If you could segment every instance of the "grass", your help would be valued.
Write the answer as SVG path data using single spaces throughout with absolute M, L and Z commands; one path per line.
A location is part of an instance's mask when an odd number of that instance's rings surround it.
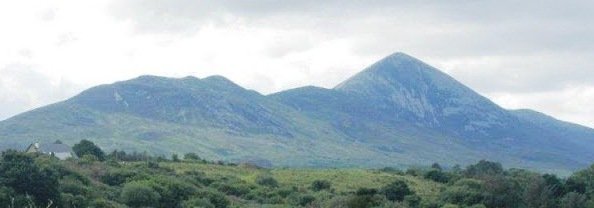
M 260 169 L 251 167 L 239 166 L 224 166 L 212 164 L 186 163 L 161 163 L 160 166 L 171 168 L 179 173 L 196 170 L 203 172 L 209 177 L 215 178 L 234 177 L 253 184 L 257 176 L 263 174 L 270 174 L 279 182 L 280 186 L 292 187 L 293 186 L 302 189 L 307 189 L 314 180 L 325 180 L 330 181 L 334 190 L 338 193 L 345 193 L 354 192 L 359 188 L 379 188 L 397 179 L 405 181 L 419 196 L 429 199 L 436 199 L 444 185 L 417 177 L 406 175 L 405 176 L 375 170 L 363 169 L 291 169 L 287 168 L 279 169 Z

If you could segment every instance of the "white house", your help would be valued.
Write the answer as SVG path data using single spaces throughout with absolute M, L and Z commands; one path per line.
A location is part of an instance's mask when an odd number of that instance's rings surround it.
M 28 146 L 25 152 L 30 153 L 40 153 L 44 154 L 53 155 L 61 160 L 64 160 L 72 157 L 76 157 L 71 147 L 67 145 L 57 141 L 58 142 L 47 144 L 34 143 Z

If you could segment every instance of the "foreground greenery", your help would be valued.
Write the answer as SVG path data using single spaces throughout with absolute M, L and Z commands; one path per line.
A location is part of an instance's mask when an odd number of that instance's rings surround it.
M 559 178 L 554 175 L 537 173 L 519 169 L 504 170 L 499 163 L 483 161 L 465 168 L 455 167 L 444 170 L 438 163 L 426 168 L 415 168 L 404 171 L 388 168 L 377 170 L 349 169 L 265 169 L 247 164 L 230 164 L 206 161 L 191 153 L 183 156 L 174 155 L 169 159 L 136 153 L 131 154 L 116 151 L 106 155 L 90 142 L 84 141 L 74 146 L 80 158 L 61 161 L 51 156 L 30 154 L 13 151 L 4 152 L 0 161 L 0 204 L 4 207 L 62 207 L 66 208 L 83 207 L 108 208 L 129 207 L 211 207 L 215 208 L 230 207 L 471 207 L 558 207 L 577 208 L 594 207 L 594 166 L 578 172 L 567 178 Z

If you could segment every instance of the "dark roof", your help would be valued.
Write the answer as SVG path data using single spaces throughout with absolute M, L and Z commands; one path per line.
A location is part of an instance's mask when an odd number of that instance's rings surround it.
M 49 144 L 40 144 L 40 146 L 39 151 L 44 152 L 56 152 L 54 153 L 63 152 L 71 152 L 72 150 L 68 145 L 64 144 L 57 144 L 51 143 Z

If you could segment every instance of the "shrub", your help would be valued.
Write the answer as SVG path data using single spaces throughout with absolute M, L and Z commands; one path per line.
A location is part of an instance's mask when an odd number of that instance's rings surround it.
M 272 176 L 266 175 L 259 175 L 256 179 L 256 183 L 263 186 L 274 187 L 278 187 L 278 182 Z
M 230 202 L 225 195 L 224 195 L 219 192 L 218 192 L 207 190 L 208 191 L 203 191 L 199 193 L 198 194 L 199 197 L 206 199 L 208 199 L 209 202 L 217 208 L 225 208 L 229 206 Z
M 385 203 L 385 201 L 383 197 L 376 195 L 358 195 L 354 196 L 351 196 L 347 203 L 347 207 L 352 208 L 361 208 L 376 207 L 381 205 Z
M 502 165 L 500 163 L 483 160 L 481 160 L 476 164 L 468 166 L 464 172 L 464 176 L 465 175 L 469 177 L 476 177 L 489 176 L 498 175 L 502 174 L 504 170 L 503 169 Z
M 587 199 L 585 195 L 574 192 L 570 192 L 563 197 L 560 202 L 560 207 L 563 208 L 585 208 L 587 207 L 586 202 Z
M 448 187 L 441 195 L 441 200 L 446 203 L 450 203 L 455 204 L 464 205 L 468 206 L 481 203 L 485 198 L 483 191 L 484 191 L 482 182 L 477 180 L 471 179 L 463 179 L 458 181 L 453 185 Z
M 149 186 L 137 182 L 133 182 L 125 185 L 122 190 L 121 196 L 121 200 L 127 205 L 131 207 L 148 207 L 153 206 L 158 203 L 161 196 L 156 192 Z
M 131 178 L 137 175 L 136 173 L 131 171 L 125 170 L 117 170 L 113 171 L 108 172 L 104 175 L 100 177 L 101 182 L 111 186 L 118 186 L 125 183 Z
M 449 176 L 445 173 L 440 170 L 434 169 L 425 173 L 424 178 L 427 179 L 440 183 L 447 183 L 449 180 Z
M 408 186 L 405 182 L 400 180 L 397 180 L 386 186 L 381 189 L 381 192 L 388 200 L 393 201 L 403 201 L 405 196 L 413 194 L 414 192 L 410 190 Z
M 103 199 L 99 199 L 95 200 L 89 204 L 89 208 L 125 208 L 126 206 L 120 204 L 112 201 L 110 201 Z
M 206 174 L 200 171 L 191 170 L 184 173 L 185 176 L 190 178 L 194 183 L 196 185 L 200 184 L 202 185 L 209 186 L 212 182 L 213 184 L 214 180 L 210 178 L 207 177 Z
M 236 196 L 240 197 L 250 192 L 250 188 L 244 184 L 238 183 L 237 183 L 233 185 L 225 183 L 217 183 L 212 185 L 212 187 L 214 187 L 219 191 L 228 195 Z
M 7 151 L 2 154 L 2 158 L 0 164 L 0 185 L 1 185 L 11 188 L 16 194 L 32 196 L 36 204 L 41 205 L 46 205 L 50 200 L 56 203 L 60 203 L 60 199 L 58 179 L 58 174 L 51 169 L 41 168 L 36 164 L 31 156 L 27 154 L 14 151 Z
M 208 199 L 200 198 L 192 198 L 194 199 L 187 200 L 182 203 L 182 208 L 215 208 L 215 207 Z
M 180 162 L 179 156 L 177 154 L 173 154 L 172 157 L 172 161 L 175 162 Z
M 82 158 L 85 155 L 92 155 L 96 157 L 99 161 L 104 161 L 105 159 L 105 153 L 96 145 L 92 142 L 88 140 L 81 140 L 79 143 L 74 145 L 72 149 L 74 149 L 73 150 L 77 156 Z
M 404 197 L 404 201 L 407 206 L 410 207 L 418 207 L 420 205 L 422 198 L 418 196 L 415 194 L 413 195 L 408 195 Z
M 359 196 L 361 196 L 374 195 L 378 193 L 377 189 L 369 188 L 360 188 L 356 191 L 356 195 Z
M 159 201 L 159 207 L 179 207 L 182 200 L 183 201 L 189 199 L 189 197 L 197 193 L 197 188 L 189 184 L 183 182 L 176 178 L 172 177 L 159 176 L 143 182 L 145 184 L 149 186 L 158 193 L 162 197 Z
M 325 190 L 329 190 L 331 187 L 331 182 L 326 180 L 316 180 L 312 182 L 311 189 L 317 192 L 318 191 Z
M 88 202 L 86 197 L 79 195 L 73 195 L 68 193 L 65 193 L 61 194 L 62 203 L 62 207 L 67 208 L 87 207 L 88 207 Z
M 197 154 L 193 153 L 186 153 L 184 156 L 184 160 L 192 160 L 196 161 L 201 159 L 200 158 Z

